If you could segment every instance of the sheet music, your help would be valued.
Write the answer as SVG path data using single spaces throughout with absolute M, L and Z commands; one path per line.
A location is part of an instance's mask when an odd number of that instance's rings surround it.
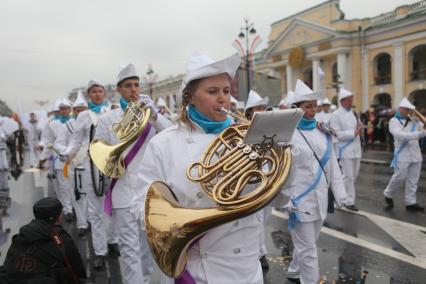
M 279 143 L 286 143 L 290 141 L 297 126 L 304 113 L 305 112 L 299 108 L 294 109 L 278 110 L 254 113 L 255 114 L 244 139 L 244 144 L 260 144 L 267 138 L 273 138 L 274 144 Z

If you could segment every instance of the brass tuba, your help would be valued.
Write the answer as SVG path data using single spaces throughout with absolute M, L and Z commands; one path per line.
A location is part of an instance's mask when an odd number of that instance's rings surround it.
M 113 178 L 119 178 L 125 173 L 124 157 L 123 153 L 139 136 L 147 125 L 151 112 L 151 108 L 145 108 L 145 102 L 129 102 L 121 120 L 117 123 L 114 123 L 111 130 L 116 133 L 117 136 L 122 142 L 115 145 L 109 145 L 100 140 L 96 139 L 91 142 L 89 149 L 90 157 L 98 169 L 104 174 Z
M 274 145 L 273 141 L 265 139 L 263 143 L 256 145 L 245 145 L 243 141 L 249 125 L 248 123 L 229 127 L 222 132 L 209 146 L 205 151 L 200 161 L 190 165 L 186 174 L 189 180 L 199 183 L 208 196 L 216 203 L 216 207 L 201 209 L 186 208 L 182 207 L 171 189 L 164 183 L 159 181 L 152 183 L 147 192 L 145 203 L 145 223 L 148 242 L 155 260 L 162 271 L 170 277 L 177 278 L 184 272 L 187 260 L 187 252 L 192 243 L 201 237 L 211 229 L 234 220 L 242 218 L 252 214 L 266 206 L 280 191 L 290 172 L 291 160 L 290 148 L 283 146 Z

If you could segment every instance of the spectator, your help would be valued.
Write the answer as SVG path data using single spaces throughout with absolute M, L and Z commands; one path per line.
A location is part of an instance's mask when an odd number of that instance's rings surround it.
M 8 251 L 4 264 L 4 272 L 8 283 L 25 284 L 68 284 L 81 283 L 81 280 L 86 278 L 85 268 L 80 255 L 70 235 L 65 231 L 61 225 L 62 205 L 56 198 L 43 198 L 35 203 L 33 207 L 33 211 L 35 218 L 28 224 L 21 227 L 19 234 L 13 236 L 12 243 Z

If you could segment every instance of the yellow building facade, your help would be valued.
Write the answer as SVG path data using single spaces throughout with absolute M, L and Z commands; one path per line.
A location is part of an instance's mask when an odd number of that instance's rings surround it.
M 267 47 L 255 63 L 257 72 L 273 73 L 280 78 L 283 98 L 287 92 L 294 90 L 296 79 L 300 79 L 325 96 L 336 102 L 337 89 L 342 86 L 355 93 L 355 104 L 357 109 L 365 111 L 372 105 L 383 105 L 394 108 L 404 96 L 408 97 L 419 107 L 426 109 L 426 1 L 421 1 L 414 4 L 398 7 L 392 11 L 372 18 L 346 20 L 343 12 L 339 7 L 339 0 L 330 0 L 272 24 Z

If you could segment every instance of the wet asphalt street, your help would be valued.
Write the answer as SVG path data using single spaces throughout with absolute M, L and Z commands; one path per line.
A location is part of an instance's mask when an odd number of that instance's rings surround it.
M 403 227 L 407 223 L 408 228 L 420 231 L 420 239 L 415 240 L 413 246 L 408 246 L 402 241 L 404 236 L 394 236 L 388 232 L 386 227 L 363 216 L 350 212 L 339 210 L 327 219 L 319 240 L 319 249 L 320 271 L 324 283 L 363 283 L 360 278 L 365 277 L 365 283 L 371 284 L 400 283 L 426 283 L 426 259 L 419 257 L 415 247 L 426 247 L 426 213 L 410 213 L 405 210 L 402 190 L 394 198 L 396 207 L 391 211 L 386 209 L 382 193 L 392 173 L 388 166 L 363 163 L 357 183 L 357 205 L 363 212 L 372 213 L 373 217 L 377 215 L 387 217 L 382 219 L 392 224 L 393 220 L 389 219 L 399 220 L 396 227 Z M 2 218 L 3 225 L 0 232 L 0 264 L 2 264 L 12 236 L 18 232 L 20 226 L 29 222 L 32 218 L 32 203 L 45 196 L 54 196 L 53 190 L 44 176 L 37 173 L 25 173 L 16 181 L 10 179 L 10 196 L 12 200 L 10 207 Z M 286 271 L 289 263 L 292 250 L 292 244 L 286 226 L 285 214 L 279 212 L 270 216 L 266 222 L 265 228 L 270 268 L 265 274 L 265 283 L 291 283 L 286 281 Z M 95 271 L 92 266 L 93 251 L 91 245 L 90 233 L 83 237 L 78 237 L 74 223 L 65 223 L 64 227 L 74 238 L 86 264 L 90 279 L 87 283 L 121 283 L 119 260 L 108 258 L 106 270 Z M 426 205 L 426 171 L 423 170 L 418 192 L 418 203 Z M 158 271 L 153 276 L 151 283 L 159 283 Z M 35 178 L 41 186 L 35 188 Z

